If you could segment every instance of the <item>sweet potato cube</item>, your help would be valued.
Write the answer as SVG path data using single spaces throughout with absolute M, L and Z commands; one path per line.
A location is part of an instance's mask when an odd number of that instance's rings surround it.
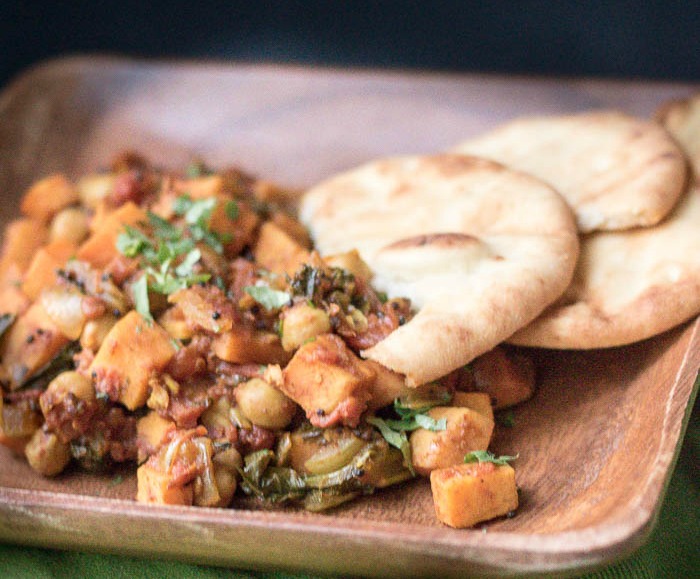
M 477 523 L 507 514 L 518 508 L 518 497 L 514 469 L 508 465 L 496 465 L 492 463 L 470 463 L 439 469 L 432 471 L 430 477 L 433 499 L 437 518 L 444 524 L 457 528 L 471 527 Z
M 246 203 L 241 201 L 234 202 L 224 196 L 219 196 L 210 218 L 209 223 L 210 230 L 222 236 L 225 256 L 235 257 L 245 246 L 252 243 L 254 233 L 258 226 L 260 220 L 256 213 L 250 209 Z M 235 203 L 236 215 L 233 219 L 227 208 L 230 203 Z
M 310 255 L 308 251 L 275 223 L 268 221 L 261 226 L 258 239 L 253 249 L 255 260 L 263 267 L 275 273 L 293 275 L 299 269 L 301 265 L 309 260 Z
M 220 334 L 215 337 L 212 344 L 213 352 L 222 360 L 236 364 L 284 364 L 289 360 L 290 354 L 283 349 L 279 337 L 273 333 L 249 328 L 242 326 L 234 326 L 231 330 Z
M 116 323 L 105 338 L 92 363 L 90 369 L 95 374 L 97 391 L 107 394 L 111 400 L 122 402 L 130 411 L 145 405 L 148 395 L 148 382 L 153 372 L 161 371 L 175 354 L 175 349 L 167 332 L 154 322 L 148 322 L 138 313 L 133 310 Z
M 0 259 L 0 275 L 4 278 L 8 270 L 14 266 L 21 272 L 25 272 L 32 260 L 36 251 L 47 241 L 49 235 L 48 230 L 41 221 L 27 218 L 11 221 L 5 231 Z
M 511 352 L 499 346 L 472 361 L 472 371 L 476 389 L 491 396 L 495 410 L 513 406 L 528 399 L 533 395 L 535 387 L 535 369 L 531 359 L 523 355 Z
M 371 385 L 375 378 L 374 371 L 353 353 L 337 335 L 325 334 L 299 348 L 283 372 L 282 391 L 304 409 L 309 420 L 316 426 L 325 427 L 339 423 L 355 427 L 371 396 Z
M 193 501 L 193 489 L 191 484 L 185 485 L 175 485 L 172 476 L 155 468 L 148 462 L 137 468 L 137 501 L 144 503 L 150 503 L 170 505 L 192 505 Z
M 30 306 L 25 313 L 20 316 L 9 330 L 3 341 L 2 356 L 2 370 L 3 379 L 7 381 L 10 390 L 14 390 L 20 387 L 48 363 L 70 342 L 59 330 L 49 317 L 41 303 L 37 302 Z
M 57 280 L 56 275 L 56 270 L 64 266 L 67 260 L 74 255 L 76 247 L 73 243 L 65 240 L 55 240 L 40 248 L 35 254 L 28 268 L 22 284 L 22 290 L 31 300 L 36 300 L 43 289 L 51 286 L 55 284 Z
M 25 295 L 17 285 L 8 284 L 4 286 L 0 286 L 0 315 L 8 314 L 17 315 L 24 313 L 28 309 L 31 304 L 31 300 Z
M 63 174 L 54 174 L 35 182 L 25 193 L 21 202 L 20 209 L 23 214 L 40 221 L 47 222 L 62 209 L 79 202 L 79 195 L 77 190 Z
M 99 229 L 94 232 L 77 250 L 76 256 L 79 260 L 86 261 L 96 268 L 104 268 L 115 257 L 120 254 L 115 244 L 119 235 L 123 232 L 125 225 L 135 225 L 146 220 L 146 215 L 143 210 L 132 202 L 127 202 L 104 218 Z
M 476 411 L 469 408 L 449 407 L 435 407 L 428 411 L 429 415 L 436 420 L 446 419 L 446 430 L 440 431 L 433 431 L 421 428 L 412 432 L 409 439 L 411 447 L 413 465 L 415 470 L 420 474 L 426 476 L 433 470 L 447 467 L 462 463 L 467 453 L 476 450 L 486 450 L 490 442 L 494 427 L 494 421 Z

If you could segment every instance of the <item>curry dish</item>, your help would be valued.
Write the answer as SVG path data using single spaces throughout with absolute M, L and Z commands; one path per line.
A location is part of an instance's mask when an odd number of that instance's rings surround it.
M 535 388 L 533 363 L 516 350 L 500 346 L 439 380 L 410 389 L 402 376 L 360 355 L 412 319 L 414 312 L 408 299 L 379 293 L 371 285 L 372 273 L 356 251 L 322 256 L 313 249 L 308 232 L 293 214 L 294 193 L 233 168 L 216 172 L 198 161 L 177 175 L 157 168 L 137 153 L 123 153 L 107 169 L 72 182 L 62 175 L 50 175 L 31 186 L 21 199 L 22 216 L 7 226 L 0 261 L 0 442 L 26 457 L 33 469 L 45 476 L 59 476 L 66 468 L 108 472 L 117 464 L 130 463 L 137 470 L 139 502 L 235 508 L 236 495 L 247 495 L 267 504 L 295 503 L 316 512 L 417 476 L 431 477 L 439 519 L 459 528 L 511 512 L 518 506 L 514 472 L 507 457 L 494 457 L 488 450 L 495 426 L 494 411 L 526 400 Z

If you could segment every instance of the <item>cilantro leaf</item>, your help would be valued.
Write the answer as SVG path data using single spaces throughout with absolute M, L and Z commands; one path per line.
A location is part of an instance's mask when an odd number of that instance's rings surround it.
M 143 317 L 149 321 L 153 320 L 150 310 L 150 304 L 148 294 L 148 288 L 147 275 L 143 274 L 137 281 L 132 284 L 132 289 L 135 306 L 136 311 Z
M 142 253 L 147 249 L 153 249 L 153 245 L 148 237 L 144 233 L 137 229 L 125 224 L 125 231 L 119 234 L 116 241 L 116 247 L 121 253 L 127 257 L 133 258 Z
M 163 240 L 176 240 L 182 237 L 182 232 L 174 225 L 165 219 L 152 212 L 148 212 L 147 216 L 148 216 L 149 223 L 153 229 L 153 232 L 156 237 Z
M 384 419 L 377 417 L 368 417 L 366 421 L 377 428 L 387 443 L 401 451 L 406 465 L 413 475 L 415 474 L 412 463 L 411 451 L 408 439 L 404 431 L 397 431 L 391 428 Z
M 419 414 L 421 413 L 415 415 L 414 419 L 417 425 L 422 428 L 432 431 L 443 431 L 447 429 L 447 422 L 446 418 L 436 420 L 427 414 Z
M 259 285 L 261 286 L 246 286 L 242 289 L 248 294 L 257 302 L 263 306 L 267 311 L 271 310 L 278 309 L 289 303 L 291 299 L 290 295 L 288 293 L 271 288 L 267 286 Z
M 504 455 L 497 457 L 489 451 L 485 450 L 476 450 L 465 455 L 464 460 L 465 463 L 472 463 L 476 462 L 481 463 L 487 463 L 489 462 L 500 466 L 505 465 L 509 462 L 517 459 L 519 455 L 512 456 Z
M 231 200 L 226 203 L 225 208 L 225 212 L 228 218 L 233 221 L 237 219 L 239 215 L 239 209 L 238 205 L 235 201 Z
M 192 274 L 192 270 L 194 266 L 201 258 L 201 254 L 200 250 L 195 248 L 190 251 L 185 257 L 181 263 L 176 267 L 175 272 L 178 276 L 184 277 L 188 276 Z

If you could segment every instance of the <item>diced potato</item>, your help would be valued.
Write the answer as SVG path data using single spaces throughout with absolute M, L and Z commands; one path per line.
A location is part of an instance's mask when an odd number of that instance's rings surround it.
M 0 259 L 0 276 L 5 277 L 8 270 L 14 266 L 22 273 L 26 271 L 32 260 L 36 251 L 48 240 L 48 230 L 40 220 L 24 218 L 12 221 L 5 230 Z
M 319 335 L 329 333 L 331 329 L 330 319 L 327 313 L 322 309 L 313 306 L 305 302 L 300 302 L 285 311 L 282 320 L 282 332 L 281 343 L 285 351 L 291 352 L 310 340 L 315 338 Z
M 430 477 L 433 499 L 437 518 L 444 524 L 457 528 L 471 527 L 477 523 L 501 516 L 518 509 L 518 497 L 514 469 L 508 465 L 496 465 L 486 462 L 463 464 L 431 471 Z
M 137 471 L 137 501 L 144 503 L 152 503 L 170 505 L 193 505 L 193 489 L 191 484 L 181 485 L 173 484 L 173 478 L 171 474 L 163 472 L 154 467 L 149 461 L 140 466 Z
M 174 422 L 160 416 L 157 412 L 152 411 L 139 419 L 137 423 L 137 435 L 138 457 L 139 463 L 143 462 L 152 454 L 165 442 L 169 434 L 175 430 L 176 426 Z
M 195 200 L 200 200 L 216 196 L 221 196 L 224 194 L 223 187 L 224 183 L 222 174 L 211 174 L 187 179 L 179 180 L 174 183 L 174 187 L 178 195 L 186 195 Z
M 158 322 L 168 333 L 172 337 L 178 340 L 186 340 L 191 339 L 194 334 L 194 330 L 190 326 L 182 310 L 179 306 L 174 306 L 165 310 L 158 318 Z
M 168 302 L 177 305 L 182 311 L 182 315 L 191 328 L 204 330 L 218 334 L 224 333 L 232 329 L 235 315 L 232 302 L 226 298 L 225 293 L 215 286 L 206 287 L 194 286 L 174 292 L 168 298 Z
M 324 262 L 330 266 L 344 269 L 352 273 L 355 277 L 363 279 L 367 281 L 371 279 L 372 275 L 371 270 L 361 257 L 358 251 L 354 249 L 353 250 L 340 254 L 329 255 L 323 257 Z
M 412 432 L 409 439 L 411 447 L 412 458 L 414 469 L 420 474 L 426 476 L 433 470 L 447 467 L 462 463 L 467 453 L 476 450 L 486 450 L 490 442 L 494 427 L 494 421 L 469 408 L 449 407 L 435 407 L 428 411 L 428 415 L 437 420 L 446 419 L 446 431 L 432 431 L 421 428 Z
M 120 254 L 115 244 L 119 235 L 123 232 L 125 225 L 135 226 L 140 222 L 146 221 L 146 215 L 143 209 L 131 202 L 127 202 L 105 217 L 99 228 L 78 248 L 76 256 L 79 260 L 89 262 L 94 268 L 104 268 L 115 257 Z
M 106 393 L 111 399 L 122 403 L 131 411 L 144 405 L 148 396 L 148 381 L 152 373 L 161 371 L 175 354 L 175 349 L 168 334 L 154 322 L 147 322 L 137 311 L 132 311 L 116 323 L 104 340 L 90 367 L 96 378 L 96 389 L 100 392 Z
M 49 363 L 69 341 L 51 320 L 40 302 L 35 302 L 26 312 L 19 317 L 8 331 L 3 341 L 2 354 L 2 373 L 11 391 L 19 388 L 39 370 Z
M 494 419 L 494 414 L 490 396 L 488 394 L 479 392 L 455 392 L 450 405 L 457 407 L 463 407 L 472 409 L 493 421 Z
M 22 291 L 32 300 L 36 300 L 43 289 L 55 284 L 57 280 L 56 271 L 64 265 L 68 259 L 74 255 L 77 247 L 72 243 L 68 241 L 59 239 L 51 242 L 37 250 L 26 272 L 22 286 Z
M 299 244 L 306 249 L 310 249 L 312 245 L 311 238 L 305 226 L 291 216 L 284 212 L 278 211 L 271 216 L 271 220 L 291 237 Z
M 535 386 L 535 370 L 534 365 L 530 359 L 523 355 L 511 354 L 502 347 L 497 347 L 473 360 L 471 366 L 476 389 L 490 395 L 496 410 L 516 405 L 528 399 L 534 394 Z
M 13 404 L 4 404 L 2 396 L 0 396 L 0 444 L 9 448 L 19 454 L 23 454 L 26 445 L 36 430 L 40 428 L 43 421 L 39 412 L 33 407 L 34 405 L 28 400 Z
M 217 335 L 212 342 L 213 352 L 222 360 L 237 364 L 246 364 L 250 363 L 263 364 L 284 364 L 289 360 L 290 354 L 284 350 L 278 336 L 273 333 L 241 326 L 235 326 L 229 331 Z
M 299 348 L 283 372 L 282 390 L 305 410 L 307 416 L 314 425 L 324 427 L 339 423 L 355 427 L 371 396 L 371 387 L 375 377 L 374 371 L 351 351 L 339 337 L 333 334 L 325 334 Z
M 219 196 L 209 221 L 210 229 L 224 238 L 224 253 L 230 257 L 237 255 L 244 247 L 253 241 L 253 235 L 257 228 L 260 220 L 256 213 L 252 211 L 244 201 L 235 201 L 237 215 L 233 220 L 227 210 L 227 205 L 232 202 L 228 197 Z
M 406 393 L 409 389 L 406 385 L 404 376 L 390 370 L 377 362 L 370 360 L 365 360 L 365 362 L 374 372 L 376 376 L 371 388 L 372 393 L 371 398 L 368 404 L 368 411 L 372 412 L 377 410 L 392 403 Z
M 0 285 L 0 315 L 10 314 L 15 315 L 24 314 L 31 304 L 31 300 L 20 289 L 21 282 L 14 283 L 9 283 L 5 285 Z
M 23 214 L 46 223 L 62 209 L 78 202 L 79 196 L 76 189 L 63 174 L 55 174 L 35 182 L 25 193 L 21 202 L 20 209 Z
M 293 275 L 299 269 L 301 265 L 309 260 L 309 252 L 275 223 L 268 221 L 261 226 L 258 239 L 253 249 L 255 259 L 262 267 L 275 273 Z

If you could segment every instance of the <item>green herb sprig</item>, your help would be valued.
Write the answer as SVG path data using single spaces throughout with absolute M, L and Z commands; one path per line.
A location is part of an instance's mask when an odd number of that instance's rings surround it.
M 219 254 L 223 253 L 223 245 L 231 240 L 231 236 L 218 234 L 209 228 L 209 221 L 217 201 L 214 197 L 195 201 L 188 196 L 184 195 L 177 198 L 172 206 L 176 215 L 183 217 L 184 225 L 180 227 L 151 212 L 147 213 L 148 222 L 143 224 L 150 236 L 140 229 L 126 225 L 123 232 L 119 234 L 116 243 L 117 249 L 125 256 L 131 258 L 140 257 L 143 274 L 132 286 L 133 296 L 136 310 L 147 319 L 152 320 L 148 291 L 168 295 L 196 284 L 208 282 L 212 276 L 208 273 L 195 273 L 194 268 L 202 256 L 201 252 L 196 246 L 196 242 L 204 242 Z M 234 201 L 229 201 L 225 208 L 227 216 L 232 219 L 238 216 L 238 207 Z
M 512 461 L 517 459 L 519 455 L 512 456 L 504 455 L 497 457 L 489 451 L 485 450 L 476 450 L 465 455 L 464 460 L 465 463 L 492 463 L 499 466 L 505 465 Z
M 447 427 L 447 422 L 445 418 L 436 420 L 426 413 L 434 406 L 425 406 L 418 408 L 411 408 L 404 406 L 398 399 L 394 401 L 394 411 L 399 415 L 400 419 L 393 419 L 377 417 L 367 417 L 367 422 L 377 428 L 388 444 L 400 450 L 410 471 L 414 474 L 409 441 L 406 433 L 422 428 L 435 432 L 444 431 Z

